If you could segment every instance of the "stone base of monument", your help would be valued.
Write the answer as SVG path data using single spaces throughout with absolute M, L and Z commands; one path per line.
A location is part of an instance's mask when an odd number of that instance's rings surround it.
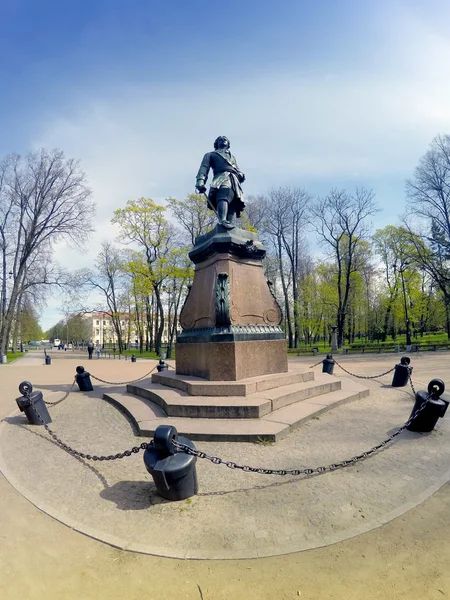
M 256 233 L 235 228 L 230 230 L 218 225 L 213 230 L 197 238 L 194 248 L 189 255 L 195 266 L 194 280 L 180 314 L 180 323 L 183 329 L 176 342 L 176 371 L 164 371 L 152 375 L 151 381 L 127 385 L 127 394 L 109 393 L 103 396 L 127 412 L 141 435 L 151 436 L 159 425 L 174 425 L 179 433 L 193 440 L 253 442 L 260 440 L 278 440 L 307 420 L 335 406 L 368 395 L 368 389 L 349 380 L 311 371 L 296 365 L 288 366 L 285 334 L 281 329 L 282 313 L 271 284 L 265 277 L 262 262 L 266 252 Z
M 204 342 L 176 344 L 176 373 L 182 375 L 191 375 L 215 381 L 234 381 L 261 375 L 283 373 L 288 370 L 285 340 L 263 340 L 257 341 Z
M 210 381 L 197 377 L 180 375 L 170 371 L 153 374 L 151 380 L 127 385 L 126 393 L 115 392 L 104 394 L 104 398 L 124 410 L 134 423 L 139 435 L 151 436 L 160 424 L 174 425 L 180 434 L 193 440 L 238 442 L 277 441 L 310 419 L 338 405 L 367 396 L 370 390 L 351 380 L 314 372 L 297 365 L 290 365 L 287 373 L 263 375 L 242 379 L 238 381 Z
M 183 330 L 176 341 L 176 370 L 178 374 L 202 377 L 209 380 L 232 381 L 255 376 L 288 372 L 285 334 L 279 326 L 282 319 L 281 311 L 270 284 L 265 278 L 262 261 L 266 252 L 256 233 L 235 228 L 230 230 L 217 225 L 213 230 L 197 238 L 196 243 L 189 256 L 196 266 L 193 283 L 180 314 L 180 323 Z

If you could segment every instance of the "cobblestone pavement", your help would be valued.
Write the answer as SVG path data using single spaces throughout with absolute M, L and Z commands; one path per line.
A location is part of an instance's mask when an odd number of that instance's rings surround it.
M 449 479 L 450 429 L 448 418 L 440 420 L 437 429 L 430 434 L 403 433 L 398 440 L 376 455 L 351 467 L 307 479 L 283 478 L 235 471 L 203 460 L 197 464 L 200 487 L 199 495 L 183 502 L 169 503 L 159 497 L 143 465 L 142 453 L 119 461 L 89 463 L 63 452 L 41 428 L 28 426 L 23 416 L 8 416 L 0 426 L 0 468 L 13 486 L 38 507 L 69 526 L 121 548 L 166 556 L 189 558 L 244 558 L 275 555 L 324 546 L 376 528 L 420 503 Z M 274 445 L 198 442 L 196 446 L 208 453 L 241 463 L 272 468 L 294 468 L 324 465 L 348 458 L 378 443 L 408 418 L 414 401 L 409 388 L 394 389 L 389 386 L 391 375 L 379 380 L 365 382 L 371 390 L 370 396 L 339 408 L 310 421 L 293 434 Z M 53 418 L 52 429 L 68 444 L 83 452 L 105 454 L 120 452 L 144 440 L 135 437 L 131 425 L 121 413 L 100 398 L 111 387 L 97 385 L 94 394 L 73 393 L 62 403 L 50 409 Z M 119 363 L 86 361 L 85 366 L 104 379 L 125 380 L 127 375 L 142 376 L 152 364 Z M 434 353 L 430 356 L 418 357 L 413 377 L 417 388 L 423 389 L 432 376 L 447 374 L 448 354 Z M 369 375 L 385 371 L 398 357 L 342 357 L 337 360 L 353 372 Z M 37 384 L 52 402 L 62 395 L 61 383 Z M 56 379 L 61 380 L 76 363 L 65 359 Z M 36 382 L 50 376 L 43 366 L 41 373 L 36 372 Z M 307 367 L 315 361 L 300 359 Z

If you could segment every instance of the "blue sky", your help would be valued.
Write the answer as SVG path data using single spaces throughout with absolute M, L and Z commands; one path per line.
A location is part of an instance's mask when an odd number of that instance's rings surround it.
M 85 266 L 94 259 L 101 240 L 116 235 L 109 223 L 113 210 L 132 198 L 147 196 L 162 202 L 168 196 L 182 197 L 192 190 L 200 159 L 217 135 L 228 135 L 239 164 L 247 175 L 246 194 L 264 193 L 273 186 L 288 184 L 304 186 L 313 194 L 323 194 L 333 186 L 353 188 L 356 184 L 373 188 L 382 210 L 374 222 L 377 228 L 393 222 L 405 210 L 404 183 L 435 134 L 450 132 L 450 5 L 447 1 L 353 0 L 235 0 L 212 3 L 202 0 L 148 1 L 84 0 L 68 3 L 45 0 L 0 1 L 0 155 L 13 151 L 23 153 L 42 146 L 63 148 L 67 155 L 81 159 L 97 203 L 97 233 L 85 254 L 59 245 L 58 258 L 62 264 Z M 59 299 L 53 299 L 42 316 L 44 329 L 58 319 Z

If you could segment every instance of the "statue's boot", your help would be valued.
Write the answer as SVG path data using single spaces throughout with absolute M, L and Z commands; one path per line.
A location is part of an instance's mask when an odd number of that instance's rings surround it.
M 220 220 L 220 225 L 228 229 L 232 229 L 236 227 L 235 226 L 234 224 L 229 222 L 229 221 L 225 219 L 221 221 Z

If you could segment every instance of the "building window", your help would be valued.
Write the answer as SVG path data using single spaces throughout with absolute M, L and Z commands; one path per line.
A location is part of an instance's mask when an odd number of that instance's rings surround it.
M 106 326 L 107 325 L 107 321 L 103 321 L 103 326 Z
M 96 320 L 96 324 L 98 327 L 99 323 L 99 320 Z
M 96 335 L 99 335 L 99 329 L 96 329 Z

